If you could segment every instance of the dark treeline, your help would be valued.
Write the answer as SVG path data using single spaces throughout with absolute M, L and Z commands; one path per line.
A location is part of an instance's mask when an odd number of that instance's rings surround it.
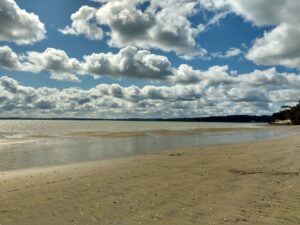
M 117 119 L 85 118 L 38 118 L 12 117 L 0 118 L 0 119 L 5 120 L 66 120 L 87 121 L 163 121 L 184 122 L 235 122 L 246 123 L 253 122 L 264 123 L 268 123 L 272 121 L 272 116 L 265 115 L 263 116 L 241 115 L 230 115 L 228 116 L 220 116 L 204 117 L 182 118 L 135 118 L 121 119 Z
M 299 103 L 295 106 L 291 107 L 287 106 L 283 106 L 282 108 L 283 110 L 279 112 L 273 114 L 272 117 L 272 121 L 274 122 L 281 121 L 285 121 L 291 120 L 289 121 L 293 124 L 299 125 L 300 123 L 300 100 Z
M 272 121 L 272 117 L 267 115 L 260 116 L 244 115 L 230 115 L 228 116 L 216 116 L 200 118 L 189 118 L 185 120 L 189 121 L 208 122 L 243 122 L 247 123 L 251 122 L 264 123 L 268 123 Z M 186 119 L 182 119 L 183 121 Z

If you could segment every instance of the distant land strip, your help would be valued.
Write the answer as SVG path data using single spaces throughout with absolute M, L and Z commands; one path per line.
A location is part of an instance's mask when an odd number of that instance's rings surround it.
M 47 118 L 37 117 L 39 118 L 33 117 L 1 117 L 0 120 L 63 120 L 86 121 L 153 121 L 186 122 L 233 122 L 248 123 L 252 122 L 257 123 L 268 123 L 272 122 L 272 116 L 266 115 L 259 116 L 245 115 L 231 115 L 227 116 L 219 116 L 203 117 L 181 118 L 117 118 L 113 119 L 97 118 L 91 118 L 69 117 L 55 117 Z

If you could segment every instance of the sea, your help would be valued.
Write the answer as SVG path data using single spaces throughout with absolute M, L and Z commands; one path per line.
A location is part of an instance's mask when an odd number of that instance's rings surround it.
M 287 134 L 287 131 L 283 129 L 266 129 L 267 124 L 247 123 L 178 122 L 132 121 L 121 121 L 53 120 L 0 120 L 0 171 L 16 170 L 21 169 L 41 167 L 46 167 L 92 161 L 111 159 L 182 148 L 216 144 L 255 141 L 276 138 Z M 246 128 L 241 130 L 235 128 Z M 259 128 L 257 129 L 247 129 L 249 128 Z

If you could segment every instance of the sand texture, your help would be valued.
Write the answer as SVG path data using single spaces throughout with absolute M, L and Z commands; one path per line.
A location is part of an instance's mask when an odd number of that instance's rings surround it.
M 95 224 L 112 225 L 133 225 L 138 224 L 153 225 L 157 224 L 174 225 L 190 225 L 194 224 L 213 225 L 233 224 L 242 225 L 300 225 L 300 140 L 298 136 L 252 143 L 206 146 L 190 149 L 183 149 L 114 160 L 73 165 L 51 168 L 6 172 L 0 172 L 0 225 L 91 225 Z

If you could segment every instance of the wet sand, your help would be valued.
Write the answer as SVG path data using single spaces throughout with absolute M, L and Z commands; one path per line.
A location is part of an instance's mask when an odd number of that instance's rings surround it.
M 198 224 L 209 225 L 233 224 L 248 225 L 300 225 L 300 141 L 298 135 L 286 138 L 249 143 L 213 145 L 137 156 L 120 159 L 89 163 L 75 164 L 67 166 L 6 172 L 0 172 L 0 225 L 66 225 L 73 224 L 84 225 L 91 224 L 116 225 L 155 224 L 178 225 Z
M 189 135 L 194 134 L 213 133 L 237 132 L 235 131 L 243 132 L 253 132 L 267 130 L 271 128 L 269 127 L 265 127 L 261 126 L 263 127 L 256 127 L 234 128 L 227 127 L 223 128 L 204 128 L 184 129 L 180 130 L 176 129 L 171 130 L 169 129 L 154 129 L 137 131 L 109 132 L 101 131 L 97 131 L 89 132 L 91 131 L 81 132 L 72 133 L 68 134 L 71 136 L 80 137 L 89 137 L 110 138 L 129 137 L 144 136 L 148 134 L 148 133 L 158 135 L 168 135 L 172 136 L 177 135 Z M 39 137 L 38 135 L 34 136 L 30 136 L 33 137 Z M 41 135 L 41 138 L 45 137 Z

